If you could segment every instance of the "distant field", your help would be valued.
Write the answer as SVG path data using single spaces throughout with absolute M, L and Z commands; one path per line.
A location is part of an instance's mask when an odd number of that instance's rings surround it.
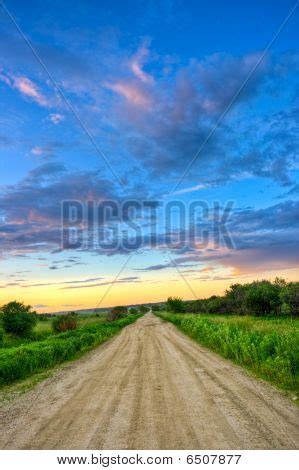
M 259 376 L 274 383 L 279 387 L 299 392 L 299 319 L 283 318 L 263 318 L 248 316 L 235 316 L 188 314 L 174 314 L 165 312 L 158 314 L 161 318 L 171 322 L 195 340 L 225 357 L 249 369 Z
M 52 318 L 45 318 L 42 320 L 39 319 L 30 338 L 18 338 L 12 335 L 5 335 L 3 345 L 4 348 L 8 348 L 30 343 L 33 341 L 40 341 L 47 338 L 53 334 L 52 325 Z M 106 314 L 100 314 L 100 316 L 90 315 L 86 315 L 76 315 L 78 323 L 78 327 L 80 328 L 84 326 L 89 325 L 101 323 L 106 320 Z

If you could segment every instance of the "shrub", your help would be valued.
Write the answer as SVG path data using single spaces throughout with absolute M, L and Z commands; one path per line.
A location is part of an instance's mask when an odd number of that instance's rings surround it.
M 129 309 L 129 313 L 130 315 L 134 315 L 138 314 L 138 310 L 135 308 L 133 307 Z
M 3 325 L 5 332 L 14 334 L 14 335 L 22 337 L 29 336 L 33 329 L 37 321 L 36 312 L 31 311 L 31 306 L 26 306 L 22 303 L 16 301 L 12 301 L 2 307 L 3 316 L 2 319 Z
M 72 315 L 62 315 L 54 318 L 52 322 L 52 326 L 53 330 L 57 333 L 61 333 L 69 330 L 73 330 L 77 329 L 77 319 Z
M 206 304 L 206 300 L 202 299 L 198 299 L 193 301 L 188 301 L 184 303 L 185 305 L 185 311 L 188 313 L 199 313 L 206 312 L 207 309 Z
M 225 297 L 217 296 L 213 296 L 207 300 L 206 305 L 206 309 L 203 309 L 203 312 L 221 314 L 227 314 L 231 313 L 231 304 L 229 299 Z
M 107 319 L 109 321 L 114 321 L 118 319 L 123 318 L 128 314 L 128 310 L 127 307 L 123 306 L 117 306 L 113 308 L 112 308 L 108 314 Z
M 2 327 L 0 325 L 0 347 L 2 346 L 4 339 L 4 331 Z

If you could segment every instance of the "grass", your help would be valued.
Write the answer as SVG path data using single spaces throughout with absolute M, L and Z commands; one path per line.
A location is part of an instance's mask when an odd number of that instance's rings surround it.
M 99 321 L 87 324 L 76 330 L 49 336 L 45 339 L 32 341 L 18 346 L 8 347 L 0 349 L 0 385 L 6 385 L 46 370 L 65 361 L 76 358 L 83 353 L 102 343 L 117 333 L 124 327 L 135 321 L 141 315 L 131 315 L 122 319 L 111 322 Z
M 29 338 L 19 338 L 13 335 L 6 334 L 4 337 L 4 341 L 1 347 L 7 348 L 16 347 L 25 344 L 29 344 L 35 341 L 40 341 L 45 339 L 53 335 L 52 322 L 53 318 L 49 318 L 42 320 L 38 320 L 32 334 Z M 106 320 L 106 315 L 102 315 L 98 317 L 94 315 L 80 315 L 76 316 L 78 325 L 79 329 L 80 328 L 87 325 L 92 325 L 102 323 Z
M 289 318 L 265 318 L 233 316 L 190 314 L 174 314 L 165 312 L 158 315 L 163 319 L 171 322 L 196 341 L 225 357 L 247 368 L 258 376 L 271 382 L 281 388 L 299 392 L 299 319 L 293 320 Z

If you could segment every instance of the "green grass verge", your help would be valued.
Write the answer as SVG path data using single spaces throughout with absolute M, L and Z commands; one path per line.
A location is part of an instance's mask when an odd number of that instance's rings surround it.
M 107 340 L 118 332 L 124 327 L 138 319 L 142 315 L 131 315 L 113 322 L 100 322 L 97 324 L 93 324 L 71 331 L 51 336 L 44 340 L 34 342 L 16 347 L 6 348 L 0 349 L 0 385 L 5 385 L 30 376 L 35 373 L 40 372 L 68 360 L 75 358 L 80 354 L 91 349 Z
M 172 323 L 185 333 L 198 342 L 225 357 L 247 368 L 260 377 L 269 381 L 282 388 L 299 392 L 299 322 L 288 319 L 263 319 L 251 317 L 240 317 L 192 314 L 159 313 L 159 317 Z

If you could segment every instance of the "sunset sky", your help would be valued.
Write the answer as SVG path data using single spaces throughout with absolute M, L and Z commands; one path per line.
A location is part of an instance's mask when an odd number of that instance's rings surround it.
M 7 0 L 0 10 L 0 228 L 0 305 L 15 299 L 32 305 L 40 312 L 111 306 L 165 300 L 170 294 L 189 299 L 221 293 L 232 283 L 279 276 L 298 281 L 299 231 L 298 173 L 299 7 L 293 11 L 295 0 L 227 1 L 178 1 L 174 0 L 138 1 L 28 1 Z M 133 221 L 140 227 L 139 242 L 129 250 L 124 247 L 126 219 L 108 221 L 118 232 L 118 247 L 109 250 L 85 244 L 77 247 L 61 246 L 61 202 L 67 200 L 122 203 L 127 200 L 154 201 L 155 218 L 145 210 L 139 211 Z M 186 209 L 195 201 L 208 208 L 208 213 L 199 212 L 195 219 L 176 220 L 170 228 L 164 208 L 172 201 Z M 219 245 L 214 240 L 215 203 L 223 213 L 230 204 L 226 228 L 231 244 L 221 238 Z M 195 227 L 209 232 L 208 244 L 193 235 Z M 170 233 L 186 237 L 168 244 Z M 154 225 L 155 238 L 151 245 L 149 234 Z

